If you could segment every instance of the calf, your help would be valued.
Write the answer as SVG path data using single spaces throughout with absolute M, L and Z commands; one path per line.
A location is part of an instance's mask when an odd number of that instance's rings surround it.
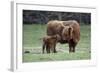
M 55 35 L 51 36 L 47 36 L 43 37 L 43 44 L 42 48 L 43 54 L 46 47 L 46 52 L 49 53 L 50 53 L 51 50 L 54 54 L 55 53 L 57 52 L 56 49 L 56 45 L 59 40 L 60 40 L 60 36 L 58 35 Z

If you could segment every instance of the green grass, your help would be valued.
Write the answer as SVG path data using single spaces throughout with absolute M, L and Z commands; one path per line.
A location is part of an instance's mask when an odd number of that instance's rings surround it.
M 77 60 L 90 59 L 91 57 L 91 52 L 90 54 L 91 48 L 91 39 L 90 41 L 91 37 L 91 33 L 90 35 L 91 31 L 91 26 L 89 25 L 82 25 L 80 26 L 81 36 L 80 40 L 76 48 L 76 52 L 74 53 L 69 53 L 68 50 L 68 44 L 60 45 L 62 44 L 57 44 L 57 49 L 58 53 L 54 54 L 55 53 L 48 54 L 44 53 L 46 54 L 42 54 L 42 40 L 39 39 L 43 37 L 46 35 L 46 25 L 34 24 L 32 25 L 23 25 L 23 51 L 27 51 L 26 50 L 30 51 L 30 53 L 24 53 L 23 56 L 23 62 L 30 62 L 45 61 L 52 61 L 67 60 Z
M 69 53 L 64 53 L 58 52 L 60 53 L 56 53 L 44 54 L 34 54 L 30 53 L 28 54 L 24 54 L 25 58 L 24 56 L 24 62 L 31 62 L 44 61 L 59 61 L 72 60 L 78 60 L 89 59 L 90 55 L 88 55 L 88 53 L 83 52 Z

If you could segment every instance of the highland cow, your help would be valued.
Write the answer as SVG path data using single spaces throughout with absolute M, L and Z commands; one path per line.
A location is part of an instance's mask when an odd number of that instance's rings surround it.
M 50 20 L 47 24 L 47 34 L 48 36 L 52 36 L 57 34 L 62 38 L 57 42 L 60 42 L 62 44 L 68 43 L 69 45 L 69 52 L 75 52 L 75 48 L 78 43 L 80 39 L 80 26 L 78 22 L 74 20 L 63 21 L 53 20 L 51 22 Z

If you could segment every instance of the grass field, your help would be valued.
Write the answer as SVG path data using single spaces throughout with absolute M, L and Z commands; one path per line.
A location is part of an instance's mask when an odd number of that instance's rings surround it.
M 35 24 L 33 25 L 23 25 L 23 52 L 28 51 L 31 53 L 23 53 L 23 62 L 32 62 L 47 61 L 55 61 L 70 60 L 81 60 L 90 59 L 91 57 L 91 52 L 90 54 L 91 48 L 91 39 L 90 41 L 91 37 L 91 33 L 90 35 L 91 31 L 91 26 L 89 25 L 82 25 L 80 26 L 81 32 L 81 37 L 79 42 L 76 48 L 76 52 L 74 53 L 69 53 L 68 50 L 68 44 L 64 44 L 64 45 L 58 43 L 57 46 L 57 48 L 56 48 L 58 52 L 56 53 L 52 53 L 48 54 L 44 53 L 46 54 L 42 54 L 42 40 L 39 39 L 46 35 L 46 25 Z

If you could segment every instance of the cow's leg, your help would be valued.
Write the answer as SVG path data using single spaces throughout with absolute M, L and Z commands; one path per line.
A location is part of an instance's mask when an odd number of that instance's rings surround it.
M 46 50 L 48 54 L 49 52 L 49 47 L 50 46 L 46 45 Z
M 50 46 L 48 49 L 48 53 L 50 53 Z
M 75 52 L 76 43 L 73 43 L 72 48 L 73 46 L 72 51 L 73 52 Z
M 42 51 L 43 55 L 44 54 L 45 46 L 45 44 L 43 44 Z
M 56 44 L 55 42 L 53 49 L 54 47 L 54 53 L 57 53 L 56 48 Z
M 48 48 L 46 44 L 46 51 L 48 54 Z
M 72 46 L 70 42 L 69 45 L 69 53 L 72 52 Z
M 54 45 L 52 45 L 52 47 L 50 49 L 53 54 L 54 52 Z
M 73 52 L 74 51 L 73 47 L 74 49 L 74 45 L 73 40 L 70 40 L 69 43 L 69 52 Z

